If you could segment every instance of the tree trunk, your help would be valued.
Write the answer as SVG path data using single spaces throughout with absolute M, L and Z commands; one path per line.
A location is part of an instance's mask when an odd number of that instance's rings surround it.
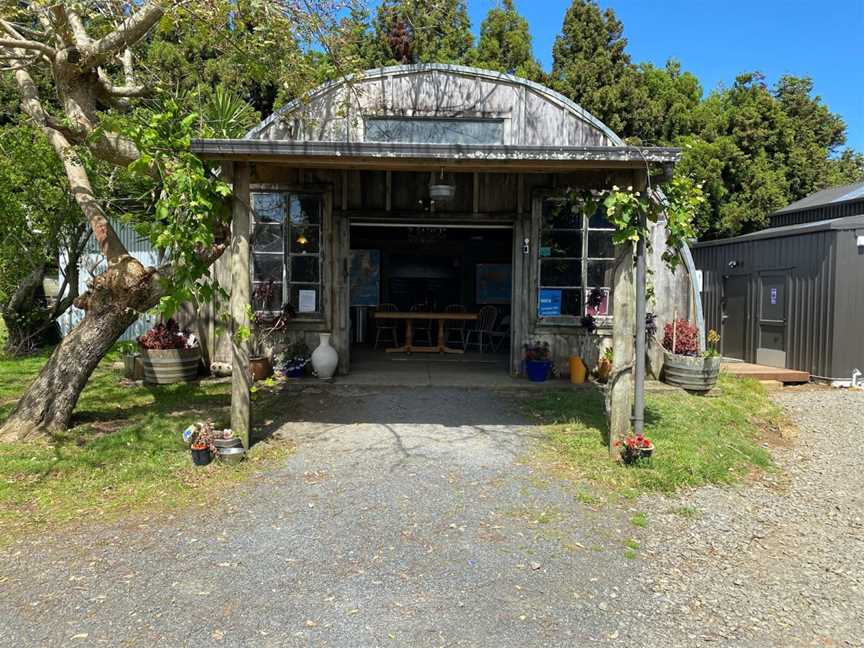
M 100 360 L 127 328 L 135 321 L 137 314 L 134 309 L 119 307 L 109 307 L 95 313 L 88 312 L 84 319 L 62 340 L 7 420 L 0 429 L 0 442 L 26 441 L 66 429 L 80 394 Z

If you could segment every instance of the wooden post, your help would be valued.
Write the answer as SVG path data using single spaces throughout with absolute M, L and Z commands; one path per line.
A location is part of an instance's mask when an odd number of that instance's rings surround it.
M 249 211 L 250 199 L 250 173 L 248 163 L 238 163 L 234 165 L 233 178 L 233 196 L 231 245 L 230 250 L 231 288 L 230 297 L 232 362 L 231 428 L 235 435 L 242 440 L 244 448 L 248 449 L 250 445 L 251 412 L 250 403 L 251 376 L 249 366 L 249 341 L 247 336 L 242 339 L 236 334 L 241 330 L 249 330 L 250 324 L 248 313 L 251 303 L 250 248 L 250 215 Z
M 614 274 L 613 301 L 613 369 L 610 377 L 609 396 L 610 433 L 608 440 L 610 455 L 613 451 L 612 442 L 618 437 L 630 433 L 633 402 L 633 373 L 634 351 L 635 309 L 635 293 L 632 245 L 622 245 L 616 260 Z

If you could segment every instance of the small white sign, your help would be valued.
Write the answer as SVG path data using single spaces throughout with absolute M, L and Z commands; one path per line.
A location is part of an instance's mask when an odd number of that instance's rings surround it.
M 694 276 L 696 287 L 697 292 L 701 293 L 703 290 L 703 270 L 695 270 Z
M 304 290 L 300 289 L 298 297 L 298 312 L 303 313 L 312 313 L 316 312 L 316 290 Z

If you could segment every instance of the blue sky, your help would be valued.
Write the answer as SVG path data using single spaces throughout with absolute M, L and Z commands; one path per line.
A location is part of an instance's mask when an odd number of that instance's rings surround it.
M 661 66 L 670 56 L 679 59 L 684 67 L 699 78 L 706 93 L 721 84 L 729 86 L 737 74 L 751 69 L 763 72 L 771 84 L 784 73 L 813 77 L 816 94 L 820 95 L 832 111 L 841 115 L 848 124 L 848 145 L 864 153 L 864 0 L 713 0 L 600 0 L 601 8 L 611 7 L 623 23 L 631 57 L 636 62 L 648 61 Z M 529 21 L 536 55 L 548 70 L 551 66 L 551 49 L 571 0 L 515 0 L 516 9 Z M 497 4 L 496 0 L 467 0 L 475 33 L 489 8 Z

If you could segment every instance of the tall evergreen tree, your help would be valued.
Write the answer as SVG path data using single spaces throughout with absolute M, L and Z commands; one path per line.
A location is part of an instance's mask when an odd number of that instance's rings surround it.
M 503 0 L 502 4 L 492 8 L 482 22 L 478 44 L 472 55 L 472 63 L 476 66 L 516 75 L 533 80 L 541 80 L 543 76 L 542 68 L 533 56 L 531 39 L 528 22 L 515 8 L 512 0 Z
M 383 0 L 379 6 L 375 23 L 376 39 L 383 63 L 439 63 L 460 64 L 468 62 L 473 42 L 470 21 L 464 0 Z
M 623 35 L 623 26 L 611 9 L 603 10 L 592 0 L 574 0 L 565 15 L 561 34 L 557 37 L 553 46 L 553 65 L 551 77 L 556 88 L 600 119 L 617 133 L 624 136 L 633 133 L 635 107 L 645 101 L 647 97 L 626 51 L 627 42 Z

